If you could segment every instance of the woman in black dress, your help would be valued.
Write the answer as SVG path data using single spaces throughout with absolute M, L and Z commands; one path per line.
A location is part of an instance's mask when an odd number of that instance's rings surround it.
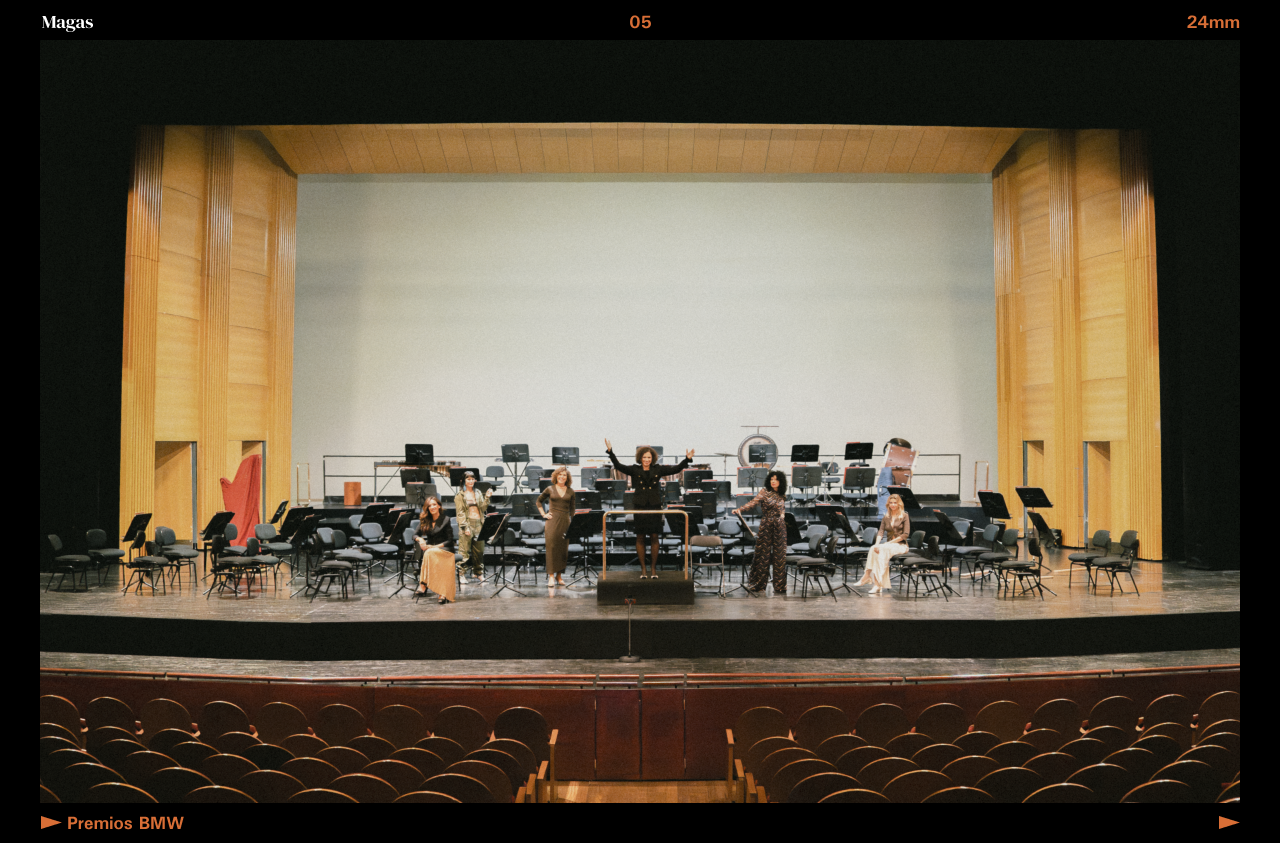
M 786 550 L 785 501 L 787 485 L 786 476 L 781 470 L 769 471 L 765 486 L 751 502 L 733 511 L 735 515 L 759 505 L 762 510 L 760 527 L 757 533 L 752 565 L 746 590 L 756 593 L 763 592 L 767 585 L 771 567 L 774 595 L 786 595 L 786 579 L 785 562 Z
M 631 478 L 633 487 L 635 509 L 654 510 L 664 508 L 660 477 L 678 474 L 691 464 L 694 453 L 693 449 L 687 449 L 685 459 L 675 466 L 661 466 L 657 464 L 658 457 L 654 449 L 648 446 L 638 447 L 636 454 L 637 465 L 623 466 L 614 455 L 610 442 L 606 439 L 606 451 L 615 469 Z M 657 577 L 657 562 L 662 525 L 662 515 L 635 515 L 633 519 L 633 528 L 636 534 L 637 550 L 642 570 L 641 578 Z M 651 547 L 651 565 L 653 573 L 649 574 L 645 566 L 646 554 L 646 539 Z

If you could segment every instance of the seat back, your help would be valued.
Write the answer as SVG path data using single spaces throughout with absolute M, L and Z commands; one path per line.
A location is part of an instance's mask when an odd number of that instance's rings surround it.
M 961 538 L 961 541 L 968 541 L 970 532 L 972 526 L 972 522 L 964 519 L 960 519 L 952 522 L 955 529 Z
M 63 545 L 58 536 L 53 534 L 48 534 L 48 539 L 55 555 L 60 554 L 63 549 Z
M 1139 544 L 1138 535 L 1137 531 L 1130 530 L 1124 532 L 1120 541 L 1121 549 L 1121 555 L 1133 559 L 1137 557 Z
M 238 527 L 233 523 L 228 523 L 224 531 L 224 536 L 226 540 L 226 544 L 229 545 L 235 541 L 238 537 Z
M 1110 543 L 1110 534 L 1109 530 L 1099 530 L 1095 532 L 1090 545 L 1096 549 L 1106 552 Z
M 107 547 L 106 535 L 105 531 L 98 529 L 91 529 L 86 532 L 86 545 L 88 549 L 93 550 L 101 549 Z
M 521 532 L 522 536 L 533 538 L 544 534 L 545 530 L 545 522 L 533 519 L 526 519 L 521 522 Z
M 983 542 L 992 547 L 1000 534 L 1001 529 L 1001 525 L 995 523 L 991 523 L 984 528 L 982 538 Z
M 157 526 L 155 530 L 155 543 L 162 548 L 168 547 L 176 543 L 176 537 L 174 531 L 170 528 L 162 526 Z
M 370 522 L 360 524 L 360 531 L 363 538 L 369 542 L 376 542 L 382 538 L 382 529 L 379 524 Z
M 274 526 L 269 523 L 260 523 L 254 526 L 255 537 L 262 541 L 271 541 L 277 538 L 278 534 Z
M 251 557 L 259 555 L 261 551 L 259 540 L 255 537 L 253 538 L 249 538 L 246 543 L 246 556 Z

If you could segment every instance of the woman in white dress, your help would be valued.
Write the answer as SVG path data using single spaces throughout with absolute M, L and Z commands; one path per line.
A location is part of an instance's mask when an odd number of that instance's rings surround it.
M 889 566 L 892 557 L 906 553 L 909 549 L 907 543 L 911 530 L 909 517 L 906 513 L 900 495 L 894 494 L 889 496 L 886 506 L 886 516 L 882 519 L 876 538 L 877 542 L 868 553 L 863 577 L 855 585 L 872 585 L 869 593 L 874 594 L 889 589 Z

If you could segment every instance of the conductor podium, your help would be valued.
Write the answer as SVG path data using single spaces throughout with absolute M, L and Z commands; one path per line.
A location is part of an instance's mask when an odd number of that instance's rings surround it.
M 597 581 L 597 605 L 624 605 L 627 599 L 634 599 L 636 605 L 693 605 L 695 601 L 694 580 L 684 578 L 679 572 L 669 571 L 656 578 L 641 579 L 639 571 L 615 571 Z
M 608 520 L 610 516 L 620 516 L 628 514 L 662 514 L 668 517 L 683 518 L 684 526 L 684 564 L 682 572 L 668 572 L 659 577 L 642 579 L 639 572 L 621 571 L 615 566 L 614 572 L 609 572 L 607 549 L 602 559 L 602 573 L 596 584 L 598 605 L 622 605 L 632 602 L 636 605 L 691 605 L 695 603 L 694 581 L 689 574 L 688 539 L 690 528 L 688 512 L 680 510 L 622 510 L 602 513 L 602 531 L 607 539 Z

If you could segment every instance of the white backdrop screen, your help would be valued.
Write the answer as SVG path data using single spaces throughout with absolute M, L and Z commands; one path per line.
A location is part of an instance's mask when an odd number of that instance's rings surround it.
M 819 444 L 823 454 L 843 455 L 844 443 L 904 437 L 923 453 L 958 453 L 962 477 L 971 477 L 974 461 L 995 459 L 996 425 L 992 200 L 990 178 L 979 176 L 303 176 L 299 178 L 292 460 L 311 463 L 316 482 L 324 454 L 398 454 L 406 442 L 432 443 L 439 458 L 496 457 L 502 443 L 528 443 L 535 455 L 549 455 L 552 446 L 579 446 L 585 458 L 602 452 L 606 436 L 624 458 L 640 443 L 663 445 L 667 454 L 736 452 L 750 425 L 766 425 L 786 458 L 792 444 Z M 955 479 L 920 480 L 916 491 L 955 491 Z M 920 470 L 955 470 L 954 456 Z

